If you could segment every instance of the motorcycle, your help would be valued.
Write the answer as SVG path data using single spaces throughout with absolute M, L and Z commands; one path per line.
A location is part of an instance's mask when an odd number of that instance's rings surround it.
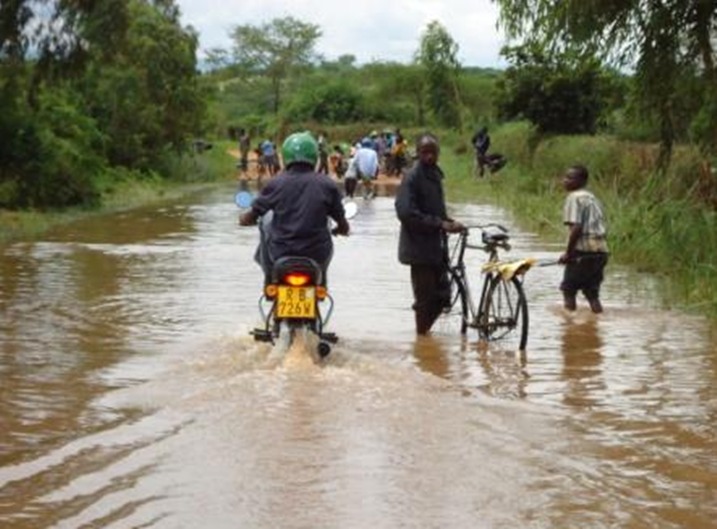
M 307 257 L 287 256 L 276 260 L 257 304 L 264 323 L 262 327 L 256 328 L 250 333 L 256 341 L 266 342 L 274 344 L 279 341 L 290 345 L 300 334 L 303 338 L 308 333 L 318 338 L 317 352 L 320 358 L 324 358 L 330 354 L 332 345 L 337 344 L 338 338 L 335 333 L 325 331 L 333 312 L 334 301 L 326 286 L 323 270 L 317 262 Z M 250 207 L 253 198 L 247 191 L 240 191 L 234 199 L 240 208 Z M 354 218 L 358 208 L 354 201 L 344 202 L 345 215 L 347 219 Z
M 285 257 L 278 260 L 273 267 L 270 281 L 265 287 L 259 302 L 259 309 L 265 325 L 261 328 L 255 328 L 251 333 L 257 341 L 274 343 L 283 338 L 288 344 L 293 343 L 299 333 L 304 334 L 308 332 L 318 337 L 318 354 L 322 359 L 331 352 L 331 346 L 337 342 L 338 338 L 334 333 L 326 332 L 325 328 L 329 321 L 334 308 L 334 301 L 323 283 L 321 267 L 312 259 L 303 257 Z

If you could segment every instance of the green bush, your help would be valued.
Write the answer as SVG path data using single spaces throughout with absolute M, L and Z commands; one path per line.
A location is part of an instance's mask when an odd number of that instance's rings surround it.
M 15 162 L 12 174 L 5 173 L 3 179 L 3 192 L 0 198 L 0 205 L 10 208 L 55 208 L 80 205 L 93 206 L 99 202 L 99 194 L 93 182 L 93 177 L 105 167 L 97 152 L 101 143 L 101 136 L 96 129 L 94 121 L 81 112 L 75 97 L 67 90 L 55 90 L 41 95 L 38 102 L 39 107 L 32 120 L 27 122 L 11 141 L 25 159 Z
M 310 120 L 320 124 L 326 124 L 345 123 L 363 119 L 366 113 L 362 95 L 358 87 L 340 79 L 330 81 L 319 86 L 311 86 L 307 85 L 300 91 L 294 95 L 283 114 L 283 118 L 290 122 Z

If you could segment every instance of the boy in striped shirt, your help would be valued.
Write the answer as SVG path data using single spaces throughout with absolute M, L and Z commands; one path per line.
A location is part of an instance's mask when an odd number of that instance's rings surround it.
M 589 303 L 592 312 L 600 314 L 603 310 L 599 297 L 601 284 L 603 280 L 603 272 L 608 260 L 607 232 L 604 212 L 600 201 L 586 188 L 588 180 L 588 171 L 583 165 L 574 165 L 568 169 L 563 179 L 563 185 L 568 194 L 565 200 L 563 210 L 563 222 L 569 229 L 566 250 L 559 258 L 559 262 L 565 265 L 563 280 L 560 287 L 563 293 L 565 310 L 576 311 L 576 296 L 578 291 L 582 291 Z

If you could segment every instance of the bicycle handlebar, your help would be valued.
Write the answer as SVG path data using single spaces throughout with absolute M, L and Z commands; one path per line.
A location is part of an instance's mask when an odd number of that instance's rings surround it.
M 462 241 L 460 244 L 464 250 L 469 249 L 481 250 L 489 253 L 493 253 L 498 248 L 508 251 L 512 248 L 508 241 L 508 229 L 501 224 L 497 223 L 488 223 L 486 224 L 466 225 L 460 233 Z M 473 244 L 468 242 L 469 231 L 473 229 L 479 229 L 483 234 L 483 245 Z M 506 237 L 496 240 L 486 240 L 486 230 L 490 228 L 495 228 L 501 231 Z M 493 238 L 490 234 L 488 237 Z
M 470 244 L 466 243 L 465 248 L 469 249 L 484 250 L 487 248 L 483 245 L 478 245 Z
M 464 230 L 468 231 L 472 229 L 478 229 L 483 230 L 494 227 L 505 233 L 508 233 L 508 229 L 502 225 L 498 223 L 489 223 L 485 224 L 466 225 Z

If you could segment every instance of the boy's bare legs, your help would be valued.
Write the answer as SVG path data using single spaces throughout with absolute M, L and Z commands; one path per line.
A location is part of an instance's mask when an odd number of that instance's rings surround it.
M 593 313 L 599 314 L 603 312 L 603 308 L 601 303 L 599 299 L 598 291 L 589 290 L 591 291 L 585 291 L 586 298 L 588 302 Z
M 599 299 L 590 299 L 589 302 L 592 312 L 597 314 L 603 312 L 603 308 L 601 303 Z
M 577 306 L 576 301 L 576 292 L 563 291 L 564 306 L 565 310 L 571 311 L 575 311 Z

